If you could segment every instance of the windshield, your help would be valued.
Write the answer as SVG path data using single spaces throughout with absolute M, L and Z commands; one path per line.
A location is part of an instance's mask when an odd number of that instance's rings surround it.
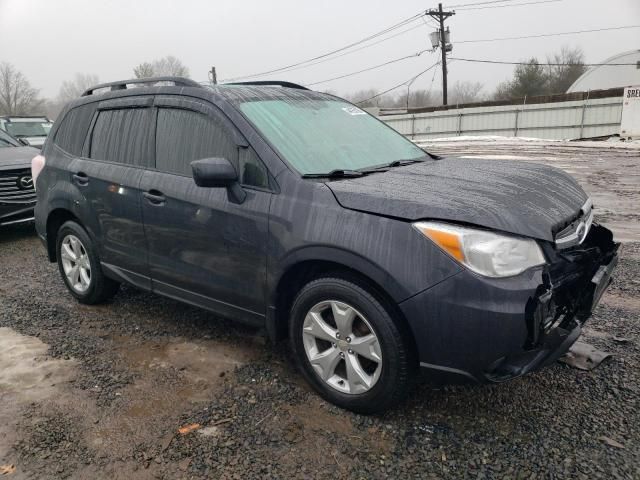
M 13 147 L 22 146 L 6 133 L 4 131 L 0 130 L 0 148 L 7 147 Z
M 15 137 L 30 137 L 47 136 L 52 126 L 52 123 L 44 121 L 12 121 L 5 124 L 6 131 Z
M 334 170 L 356 170 L 386 165 L 393 161 L 418 159 L 425 156 L 425 152 L 398 133 L 362 110 L 348 103 L 335 99 L 276 99 L 241 102 L 239 107 L 242 112 L 290 164 L 303 175 L 328 173 Z

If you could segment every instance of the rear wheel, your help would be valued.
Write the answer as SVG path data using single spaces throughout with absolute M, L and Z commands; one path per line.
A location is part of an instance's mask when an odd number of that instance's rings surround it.
M 311 385 L 327 400 L 341 407 L 363 413 L 372 413 L 385 410 L 399 401 L 405 396 L 411 382 L 414 369 L 410 343 L 400 324 L 375 296 L 364 287 L 341 278 L 322 278 L 307 284 L 296 297 L 291 311 L 290 336 L 293 350 L 302 372 Z
M 118 283 L 104 276 L 94 244 L 84 229 L 77 223 L 73 221 L 67 221 L 60 228 L 57 233 L 56 250 L 58 266 L 62 277 L 71 294 L 81 303 L 92 304 L 102 303 L 115 295 L 119 287 Z

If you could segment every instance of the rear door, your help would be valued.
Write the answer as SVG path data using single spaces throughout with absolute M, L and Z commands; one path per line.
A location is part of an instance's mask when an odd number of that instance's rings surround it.
M 149 254 L 149 264 L 153 290 L 258 325 L 265 320 L 266 253 L 269 203 L 272 196 L 268 172 L 255 153 L 246 143 L 226 118 L 210 103 L 193 99 L 160 96 L 156 98 L 157 116 L 156 141 L 156 169 L 144 173 L 141 185 L 143 196 L 142 208 Z M 204 188 L 196 186 L 191 174 L 190 161 L 211 157 L 224 157 L 231 161 L 239 172 L 247 197 L 243 203 L 235 203 L 225 188 Z
M 98 240 L 101 258 L 106 267 L 115 270 L 117 274 L 144 288 L 150 288 L 141 205 L 140 183 L 144 170 L 152 164 L 155 113 L 152 108 L 153 96 L 141 96 L 108 100 L 99 103 L 84 148 L 85 158 L 76 159 L 71 165 L 72 182 L 84 193 L 89 205 L 91 215 L 97 220 L 95 236 Z

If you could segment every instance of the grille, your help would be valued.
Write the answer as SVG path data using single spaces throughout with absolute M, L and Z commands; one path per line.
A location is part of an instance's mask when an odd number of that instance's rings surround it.
M 568 248 L 582 243 L 585 239 L 591 227 L 593 220 L 593 208 L 591 199 L 588 199 L 581 209 L 580 216 L 556 235 L 555 240 L 556 246 L 561 249 Z
M 32 179 L 30 169 L 16 169 L 18 170 L 0 171 L 0 204 L 27 204 L 36 202 L 36 195 Z

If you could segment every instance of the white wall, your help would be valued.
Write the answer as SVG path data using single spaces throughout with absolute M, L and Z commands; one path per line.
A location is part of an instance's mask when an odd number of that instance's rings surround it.
M 465 135 L 492 135 L 530 137 L 549 139 L 572 139 L 596 137 L 620 133 L 622 106 L 622 97 L 526 105 L 512 105 L 464 108 L 416 114 L 384 115 L 379 118 L 401 133 L 414 140 Z

